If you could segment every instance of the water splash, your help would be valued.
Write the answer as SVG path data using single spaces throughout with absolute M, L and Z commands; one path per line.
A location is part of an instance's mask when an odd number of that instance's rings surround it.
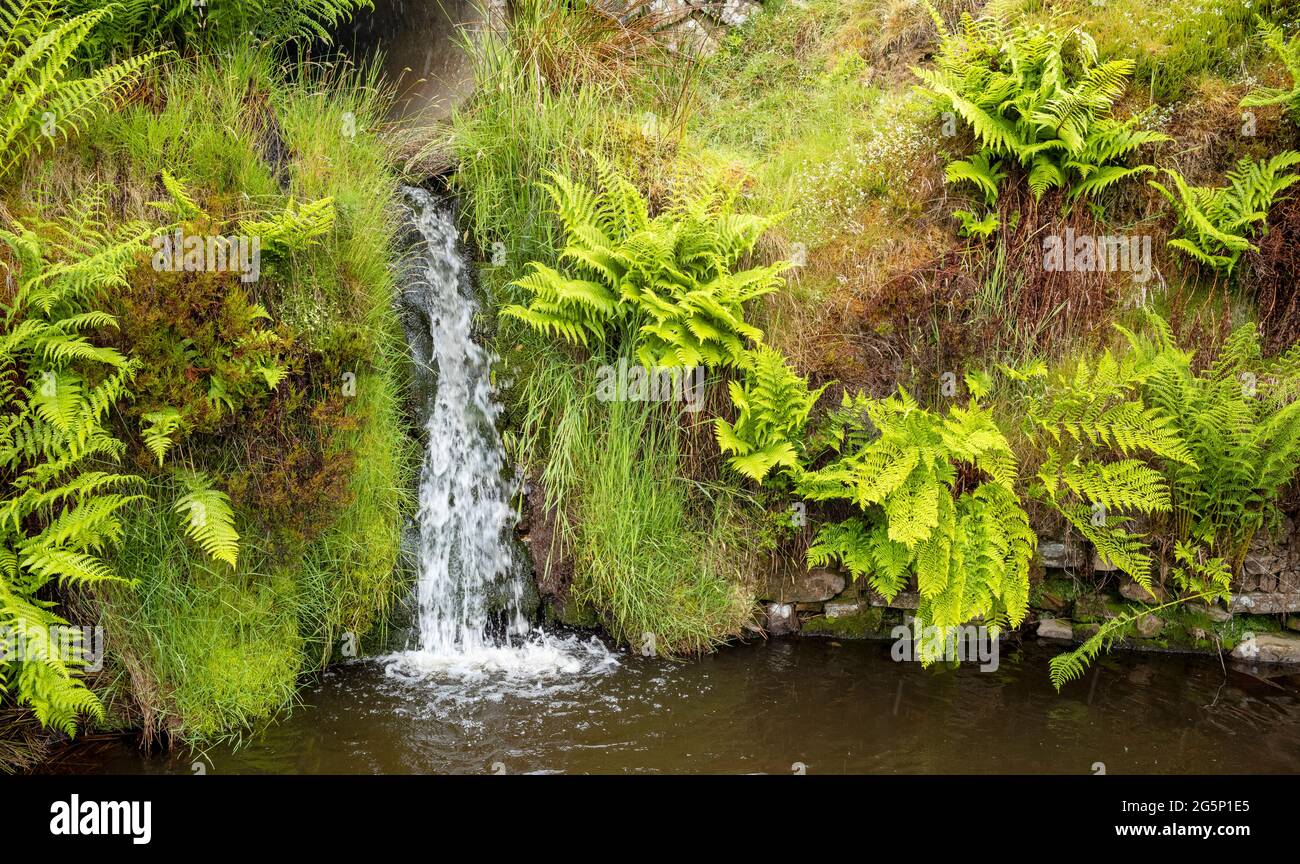
M 408 331 L 413 359 L 423 384 L 427 447 L 420 477 L 418 513 L 418 642 L 415 648 L 391 659 L 388 673 L 398 678 L 447 677 L 462 680 L 492 676 L 516 678 L 574 674 L 607 664 L 590 649 L 573 638 L 558 639 L 531 627 L 523 614 L 524 574 L 516 558 L 512 534 L 516 516 L 510 500 L 514 491 L 496 425 L 500 411 L 491 382 L 492 355 L 473 338 L 478 303 L 458 241 L 451 209 L 420 188 L 403 190 L 421 244 L 403 300 L 427 323 L 427 332 Z

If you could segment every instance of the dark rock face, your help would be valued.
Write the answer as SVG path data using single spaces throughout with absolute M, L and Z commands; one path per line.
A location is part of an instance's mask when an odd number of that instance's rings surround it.
M 821 603 L 831 599 L 843 592 L 846 586 L 846 581 L 843 575 L 832 570 L 819 568 L 804 572 L 782 573 L 769 577 L 759 599 L 783 603 Z

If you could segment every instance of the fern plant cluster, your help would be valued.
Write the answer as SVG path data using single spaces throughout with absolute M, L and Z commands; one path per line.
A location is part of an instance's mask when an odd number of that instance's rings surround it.
M 1213 270 L 1231 274 L 1245 252 L 1259 251 L 1252 241 L 1262 230 L 1274 203 L 1282 193 L 1300 179 L 1300 175 L 1288 170 L 1300 163 L 1300 152 L 1287 151 L 1265 160 L 1242 159 L 1227 175 L 1228 185 L 1216 187 L 1192 187 L 1177 170 L 1166 169 L 1173 190 L 1156 181 L 1149 181 L 1173 206 L 1177 215 L 1177 237 L 1168 241 L 1168 245 Z
M 941 15 L 929 7 L 941 38 L 933 69 L 912 69 L 922 82 L 921 91 L 968 124 L 980 146 L 969 158 L 955 160 L 945 169 L 949 182 L 974 184 L 990 206 L 997 200 L 1001 185 L 1013 166 L 1023 171 L 1030 191 L 1038 199 L 1050 190 L 1064 190 L 1070 202 L 1092 195 L 1132 176 L 1153 170 L 1151 165 L 1125 166 L 1125 159 L 1146 145 L 1169 139 L 1165 135 L 1138 127 L 1138 118 L 1117 119 L 1112 116 L 1113 104 L 1122 93 L 1135 64 L 1126 58 L 1100 62 L 1097 47 L 1090 35 L 1079 29 L 1065 31 L 1027 23 L 1010 24 L 995 11 L 976 17 L 965 12 L 956 31 L 948 30 Z
M 845 395 L 840 411 L 857 442 L 824 467 L 795 471 L 795 490 L 809 500 L 847 500 L 862 514 L 821 528 L 807 553 L 810 566 L 821 566 L 837 560 L 856 578 L 865 577 L 872 588 L 891 601 L 914 577 L 921 597 L 916 619 L 921 625 L 949 629 L 979 618 L 994 628 L 1020 625 L 1028 611 L 1029 567 L 1036 541 L 1016 492 L 1016 458 L 991 413 L 974 399 L 966 406 L 953 405 L 944 412 L 926 410 L 903 390 L 885 400 Z
M 102 34 L 104 25 L 119 9 L 112 4 L 88 3 L 81 7 L 71 5 L 65 0 L 0 0 L 0 180 L 15 170 L 28 157 L 78 133 L 87 122 L 122 96 L 163 53 L 149 52 L 98 69 L 85 77 L 77 74 L 76 57 L 88 41 Z
M 1108 349 L 1093 360 L 1083 356 L 1067 366 L 1050 373 L 1040 361 L 1019 369 L 1001 368 L 1019 387 L 1016 403 L 1022 407 L 1021 433 L 1039 458 L 1025 494 L 1055 510 L 1108 561 L 1153 593 L 1152 560 L 1146 535 L 1130 530 L 1133 517 L 1168 513 L 1171 497 L 1160 464 L 1198 467 L 1172 416 L 1143 400 L 1141 387 L 1150 375 L 1149 367 L 1130 351 L 1117 357 Z
M 761 344 L 763 332 L 746 321 L 743 304 L 780 288 L 782 264 L 735 269 L 772 222 L 765 217 L 735 213 L 732 198 L 712 189 L 685 186 L 661 213 L 650 217 L 648 203 L 636 187 L 609 164 L 596 160 L 601 189 L 597 192 L 556 173 L 547 187 L 566 237 L 556 267 L 533 261 L 528 274 L 511 284 L 526 293 L 528 303 L 508 305 L 501 311 L 535 329 L 591 351 L 632 353 L 648 369 L 671 367 L 743 367 L 748 346 Z
M 333 29 L 351 18 L 358 10 L 374 8 L 370 0 L 191 0 L 118 0 L 107 6 L 108 18 L 86 48 L 93 58 L 100 59 L 116 52 L 125 52 L 166 42 L 179 46 L 225 46 L 250 40 L 260 40 L 276 46 L 289 42 L 315 39 L 328 43 Z M 105 7 L 95 0 L 63 0 L 74 14 Z
M 18 662 L 0 663 L 0 690 L 32 708 L 41 723 L 72 735 L 82 714 L 102 719 L 104 709 L 76 673 L 86 658 L 60 652 L 50 630 L 66 623 L 40 595 L 51 584 L 60 587 L 84 586 L 118 579 L 101 556 L 121 538 L 121 511 L 135 499 L 130 491 L 139 478 L 114 470 L 126 447 L 108 428 L 109 411 L 126 395 L 139 363 L 90 339 L 91 332 L 116 325 L 115 317 L 96 308 L 104 290 L 122 280 L 148 233 L 144 225 L 131 223 L 112 236 L 100 233 L 93 227 L 57 248 L 57 260 L 47 259 L 47 241 L 22 224 L 0 231 L 17 264 L 6 275 L 16 287 L 11 300 L 0 307 L 0 352 L 0 624 L 24 643 Z
M 1190 458 L 1162 460 L 1170 492 L 1168 531 L 1175 540 L 1202 545 L 1227 560 L 1236 572 L 1255 533 L 1276 523 L 1278 497 L 1300 470 L 1300 345 L 1272 359 L 1263 358 L 1257 327 L 1251 322 L 1236 329 L 1209 364 L 1199 370 L 1193 364 L 1192 353 L 1179 348 L 1168 325 L 1154 316 L 1147 333 L 1124 332 L 1142 372 L 1141 393 L 1145 402 L 1166 415 Z

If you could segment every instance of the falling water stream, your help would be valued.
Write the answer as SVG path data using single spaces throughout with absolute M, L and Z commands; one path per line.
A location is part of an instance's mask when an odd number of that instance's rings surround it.
M 611 655 L 596 640 L 558 639 L 531 625 L 522 613 L 526 573 L 517 559 L 512 535 L 517 516 L 511 504 L 512 482 L 496 425 L 500 411 L 491 382 L 492 354 L 475 339 L 474 322 L 479 306 L 469 268 L 460 248 L 451 205 L 420 188 L 404 188 L 415 250 L 402 300 L 407 314 L 409 342 L 418 388 L 424 395 L 426 446 L 420 477 L 416 521 L 418 529 L 417 625 L 413 648 L 394 656 L 387 667 L 392 676 L 464 679 L 544 677 L 598 671 L 615 663 Z

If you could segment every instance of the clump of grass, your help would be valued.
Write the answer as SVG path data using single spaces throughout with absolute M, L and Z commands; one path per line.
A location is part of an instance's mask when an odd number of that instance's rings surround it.
M 250 543 L 246 532 L 237 570 L 232 574 L 211 564 L 186 541 L 177 522 L 168 514 L 175 490 L 166 482 L 159 482 L 123 523 L 123 540 L 113 562 L 118 572 L 129 574 L 135 583 L 100 589 L 109 675 L 115 703 L 128 703 L 130 718 L 138 723 L 146 740 L 163 737 L 191 742 L 237 740 L 244 730 L 288 704 L 294 696 L 302 643 L 298 631 L 297 593 L 292 578 L 267 571 L 268 557 Z
M 687 483 L 679 474 L 679 437 L 674 421 L 666 421 L 654 405 L 616 402 L 596 407 L 593 433 L 584 443 L 581 495 L 577 509 L 574 594 L 597 611 L 611 634 L 637 648 L 650 642 L 657 653 L 668 655 L 690 654 L 708 650 L 727 638 L 738 634 L 753 610 L 739 583 L 720 574 L 708 551 L 725 542 L 724 521 L 716 517 L 700 525 L 692 519 Z

